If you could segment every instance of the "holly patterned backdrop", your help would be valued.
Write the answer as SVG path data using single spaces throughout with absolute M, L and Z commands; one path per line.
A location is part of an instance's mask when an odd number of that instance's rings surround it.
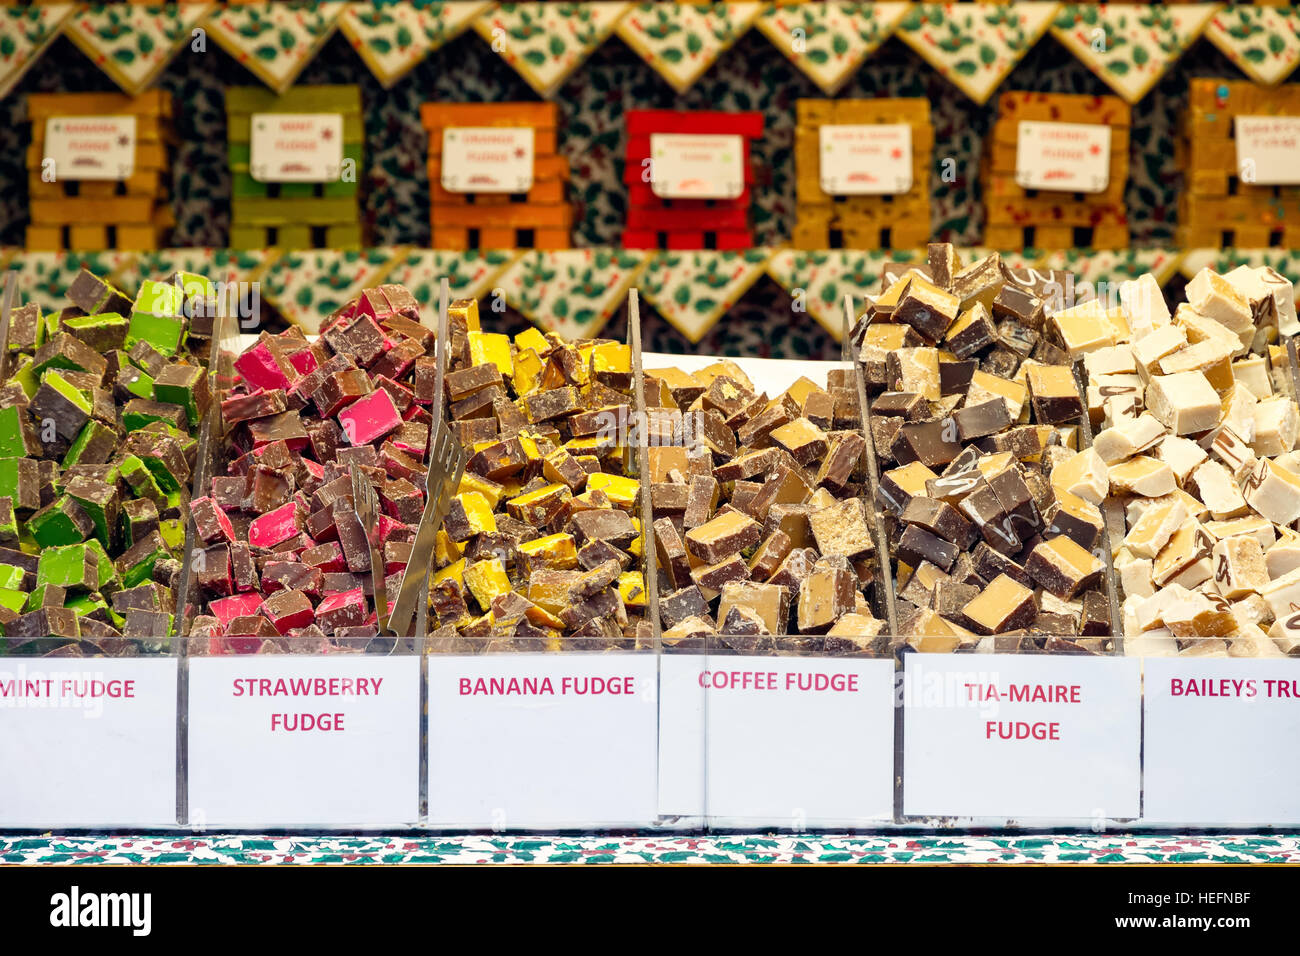
M 617 35 L 610 35 L 552 95 L 562 112 L 558 147 L 572 164 L 571 199 L 578 206 L 573 241 L 576 247 L 616 246 L 627 206 L 623 182 L 624 114 L 629 109 L 661 108 L 757 110 L 764 114 L 764 134 L 752 147 L 760 172 L 753 203 L 754 239 L 759 246 L 781 246 L 790 234 L 794 217 L 794 100 L 826 94 L 757 30 L 748 30 L 682 94 Z M 366 130 L 363 214 L 371 246 L 425 246 L 430 242 L 425 135 L 419 124 L 418 105 L 428 100 L 501 102 L 538 99 L 532 86 L 471 29 L 439 48 L 386 89 L 341 32 L 335 33 L 304 67 L 295 84 L 358 83 L 364 97 Z M 174 186 L 177 220 L 173 246 L 222 247 L 228 232 L 230 181 L 226 163 L 223 88 L 260 81 L 213 42 L 202 54 L 183 49 L 161 71 L 156 83 L 175 96 L 179 145 Z M 933 236 L 969 247 L 979 243 L 982 208 L 975 178 L 982 143 L 995 117 L 996 97 L 979 106 L 894 35 L 875 50 L 838 90 L 839 97 L 924 96 L 932 103 L 936 162 L 955 159 L 957 177 L 954 183 L 936 182 L 932 219 Z M 1126 195 L 1134 247 L 1171 246 L 1179 175 L 1173 156 L 1174 125 L 1186 106 L 1187 80 L 1194 75 L 1240 79 L 1242 69 L 1203 37 L 1133 106 L 1134 161 Z M 645 347 L 661 351 L 708 351 L 788 356 L 836 357 L 840 346 L 810 316 L 793 312 L 790 296 L 767 275 L 759 275 L 696 346 L 651 308 L 643 312 Z M 60 35 L 0 102 L 0 245 L 20 245 L 27 216 L 25 153 L 30 133 L 23 116 L 26 92 L 112 90 L 117 86 L 68 39 Z M 1114 91 L 1048 33 L 1031 47 L 998 88 L 1106 94 Z M 620 335 L 620 317 L 615 316 L 604 334 Z M 527 321 L 511 311 L 506 320 L 521 326 Z M 1248 49 L 1236 58 L 1247 64 L 1256 59 Z

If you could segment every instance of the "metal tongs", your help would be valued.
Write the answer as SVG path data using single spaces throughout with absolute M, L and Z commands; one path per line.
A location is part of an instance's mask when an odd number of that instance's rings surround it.
M 435 562 L 436 535 L 446 515 L 465 468 L 466 458 L 459 441 L 446 426 L 444 419 L 444 375 L 449 359 L 449 283 L 446 277 L 441 279 L 436 351 L 437 359 L 426 489 L 426 503 L 415 537 L 409 562 L 403 574 L 396 599 L 389 614 L 380 613 L 380 634 L 414 638 L 417 625 L 417 609 Z M 380 604 L 382 570 L 376 577 L 376 606 Z

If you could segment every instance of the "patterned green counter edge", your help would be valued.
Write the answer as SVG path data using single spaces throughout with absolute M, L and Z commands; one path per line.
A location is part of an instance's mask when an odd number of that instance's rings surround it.
M 170 837 L 0 837 L 0 864 L 123 865 L 154 864 L 246 865 L 491 864 L 665 864 L 951 863 L 956 864 L 1025 863 L 1123 864 L 1175 863 L 1300 863 L 1300 835 L 1132 835 L 1000 837 L 981 836 L 923 837 L 896 836 L 763 835 L 622 837 L 367 836 L 361 837 L 218 836 L 198 838 Z

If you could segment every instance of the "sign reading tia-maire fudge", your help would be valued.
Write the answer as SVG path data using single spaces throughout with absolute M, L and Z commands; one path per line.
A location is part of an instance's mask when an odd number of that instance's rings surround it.
M 525 193 L 532 189 L 534 174 L 535 132 L 532 127 L 446 127 L 443 132 L 440 179 L 443 190 L 460 193 Z
M 1235 134 L 1239 175 L 1243 182 L 1260 185 L 1291 185 L 1300 184 L 1300 125 L 1300 116 L 1241 116 L 1235 117 Z
M 1027 826 L 1031 821 L 1093 823 L 1137 818 L 1140 806 L 1141 701 L 1139 661 L 1135 658 L 1023 655 L 946 655 L 906 654 L 904 678 L 904 815 L 1011 819 Z
M 668 199 L 735 199 L 743 194 L 745 183 L 744 165 L 745 145 L 741 136 L 728 134 L 674 134 L 652 133 L 650 137 L 651 159 L 651 189 L 656 197 Z
M 499 653 L 474 656 L 431 654 L 428 658 L 428 820 L 430 825 L 495 829 L 560 827 L 649 826 L 655 820 L 657 665 L 652 653 L 589 653 L 567 650 L 559 654 Z
M 893 716 L 893 659 L 775 656 L 715 656 L 666 654 L 661 658 L 660 811 L 664 817 L 706 817 L 721 825 L 790 827 L 841 826 L 887 821 L 893 818 L 894 725 Z
M 1111 129 L 1108 125 L 1021 121 L 1018 127 L 1015 182 L 1024 189 L 1095 193 L 1105 191 L 1109 185 L 1110 173 Z
M 823 125 L 819 127 L 820 164 L 820 184 L 822 191 L 830 195 L 878 195 L 907 193 L 913 186 L 912 127 L 904 124 Z
M 417 656 L 336 655 L 260 655 L 192 658 L 189 667 L 189 823 L 201 826 L 290 826 L 409 825 L 418 821 L 420 666 Z
M 135 115 L 107 115 L 103 116 L 52 116 L 47 120 L 44 137 L 44 175 L 48 169 L 50 181 L 71 180 L 127 180 L 134 174 L 137 123 Z
M 341 176 L 344 146 L 343 115 L 338 113 L 255 113 L 250 116 L 250 152 L 249 167 L 252 178 L 258 182 L 279 183 L 307 182 L 312 183 L 336 181 Z
M 171 657 L 93 659 L 0 657 L 0 827 L 141 827 L 176 824 L 176 755 L 177 661 Z
M 1300 823 L 1300 661 L 1289 659 L 1198 659 L 1153 657 L 1144 660 L 1144 822 L 1182 826 L 1213 825 L 1225 826 L 1290 825 Z

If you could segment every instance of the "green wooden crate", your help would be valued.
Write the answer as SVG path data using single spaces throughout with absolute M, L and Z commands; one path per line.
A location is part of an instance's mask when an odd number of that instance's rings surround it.
M 228 156 L 232 179 L 232 248 L 261 248 L 272 242 L 282 248 L 311 248 L 314 227 L 325 227 L 325 243 L 331 248 L 355 248 L 361 245 L 359 182 L 295 183 L 265 183 L 255 180 L 249 172 L 251 115 L 255 113 L 300 113 L 335 112 L 343 115 L 343 157 L 354 161 L 358 180 L 362 171 L 364 130 L 360 87 L 351 85 L 297 86 L 280 95 L 261 87 L 239 87 L 226 90 L 226 107 L 228 127 Z

